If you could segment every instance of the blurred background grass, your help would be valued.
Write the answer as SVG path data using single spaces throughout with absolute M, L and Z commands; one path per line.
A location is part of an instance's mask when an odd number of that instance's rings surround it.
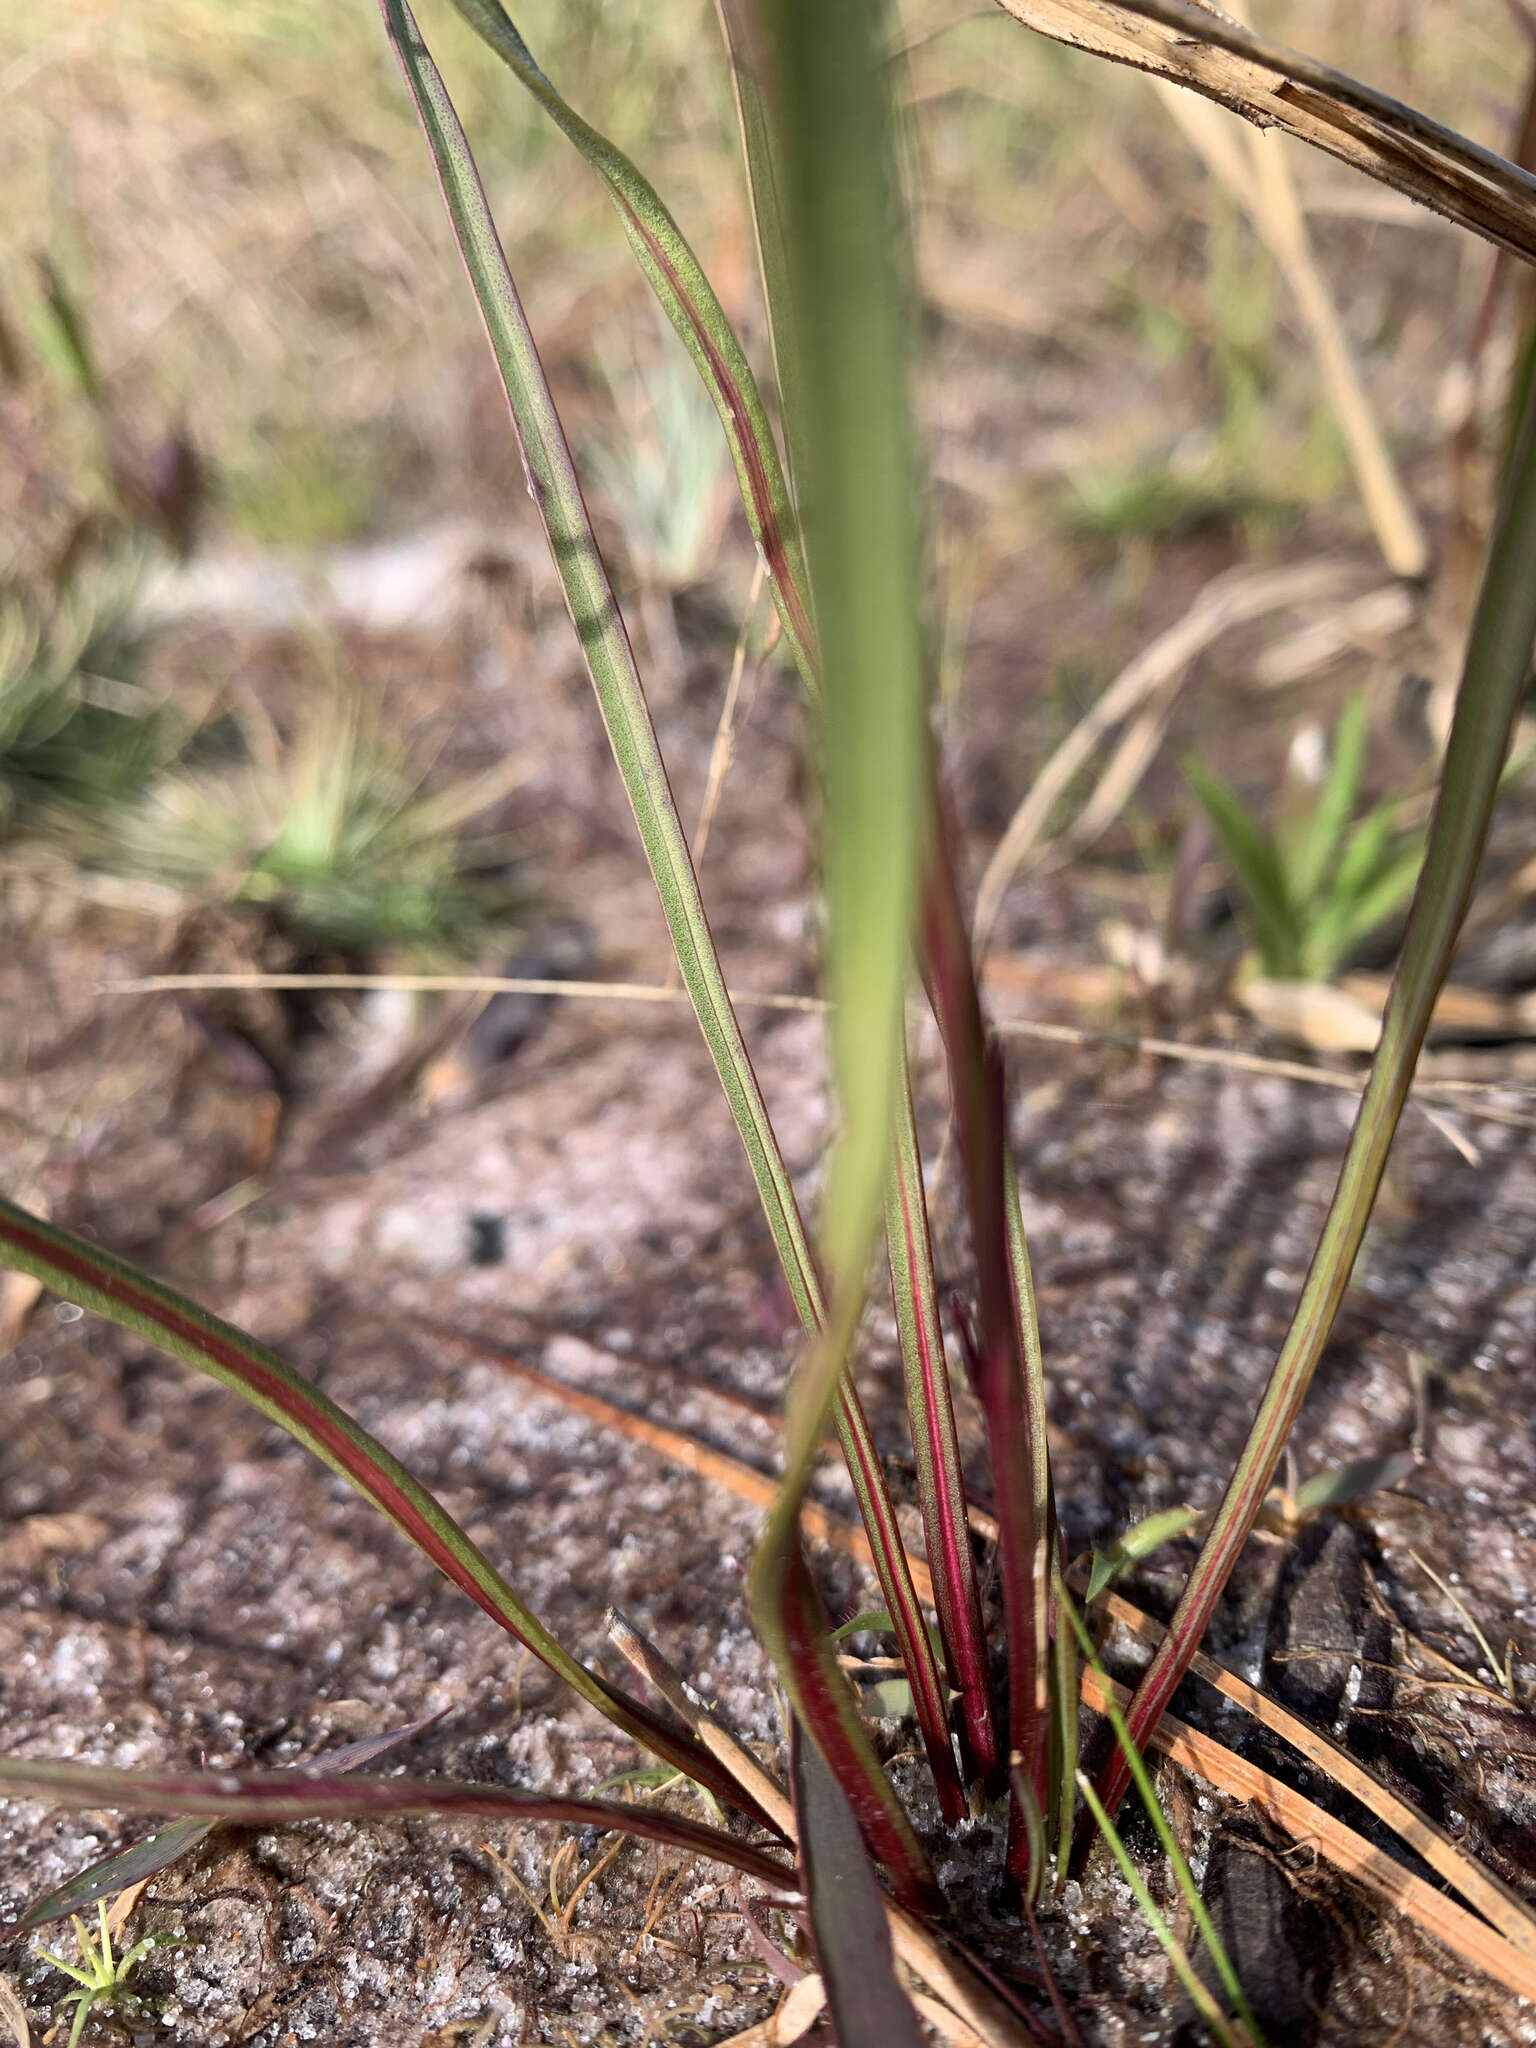
M 523 532 L 526 507 L 500 400 L 414 125 L 372 6 L 257 0 L 231 13 L 195 0 L 35 0 L 0 17 L 0 165 L 9 216 L 0 257 L 0 354 L 6 412 L 0 581 L 12 614 L 8 729 L 56 739 L 133 708 L 121 691 L 145 687 L 185 740 L 244 690 L 282 724 L 295 676 L 334 677 L 339 663 L 303 634 L 274 667 L 243 649 L 135 652 L 133 594 L 173 553 L 315 560 L 468 513 L 487 531 Z M 1033 36 L 985 0 L 906 0 L 896 52 L 929 347 L 923 370 L 942 671 L 969 821 L 983 840 L 998 833 L 1036 768 L 1133 652 L 1215 572 L 1333 551 L 1368 559 L 1373 541 L 1312 352 L 1272 258 L 1142 78 Z M 655 320 L 610 205 L 573 151 L 446 8 L 424 20 L 464 117 L 662 699 L 727 666 L 751 571 L 750 548 L 680 350 Z M 1321 268 L 1411 501 L 1452 569 L 1458 504 L 1452 428 L 1466 409 L 1467 339 L 1490 272 L 1490 250 L 1332 162 L 1289 147 Z M 685 226 L 759 363 L 765 355 L 725 66 L 709 0 L 654 9 L 625 0 L 535 0 L 516 15 L 537 56 L 572 102 L 641 163 Z M 1264 8 L 1261 25 L 1505 149 L 1521 102 L 1528 43 L 1502 0 L 1298 0 Z M 1358 667 L 1332 675 L 1319 703 L 1266 696 L 1224 772 L 1275 784 L 1293 729 L 1365 681 Z M 1170 795 L 1191 808 L 1172 768 L 1127 810 L 1117 843 L 1136 865 L 1171 861 Z M 406 722 L 431 728 L 419 776 L 485 766 L 485 735 L 445 743 L 457 699 L 418 687 Z M 1479 503 L 1513 347 L 1513 325 L 1497 328 L 1473 409 Z M 1454 580 L 1418 624 L 1452 646 L 1464 598 Z M 147 777 L 166 752 L 136 736 L 129 751 Z M 1424 746 L 1386 766 L 1414 785 Z M 1438 678 L 1435 649 L 1397 661 Z
M 192 0 L 91 0 L 76 8 L 39 0 L 0 21 L 0 163 L 9 207 L 0 285 L 10 321 L 35 329 L 31 253 L 46 248 L 87 315 L 103 376 L 127 411 L 183 420 L 217 469 L 221 521 L 253 540 L 315 545 L 387 528 L 405 511 L 457 503 L 479 470 L 488 387 L 474 321 L 400 84 L 369 5 L 319 10 L 268 0 L 229 13 Z M 1044 477 L 1054 516 L 1071 536 L 1156 535 L 1206 516 L 1268 525 L 1347 488 L 1335 436 L 1269 261 L 1140 79 L 1027 34 L 995 7 L 912 1 L 905 26 L 909 161 L 923 204 L 925 286 L 937 311 L 962 328 L 1012 340 L 1000 353 L 1043 412 L 1072 371 L 1093 376 L 1094 412 L 997 449 L 998 493 L 1019 501 Z M 517 16 L 540 60 L 580 108 L 641 161 L 699 246 L 728 303 L 753 327 L 751 275 L 727 86 L 708 0 L 667 7 L 538 0 Z M 642 292 L 604 198 L 575 155 L 447 9 L 430 22 L 543 342 L 592 374 L 591 337 L 632 314 Z M 1452 318 L 1475 294 L 1485 254 L 1321 158 L 1298 163 L 1331 274 L 1394 436 L 1412 446 L 1433 427 L 1436 357 Z M 1514 98 L 1518 37 L 1498 1 L 1384 0 L 1361 9 L 1315 4 L 1268 8 L 1266 25 L 1502 145 Z M 83 439 L 79 420 L 47 423 L 66 447 Z

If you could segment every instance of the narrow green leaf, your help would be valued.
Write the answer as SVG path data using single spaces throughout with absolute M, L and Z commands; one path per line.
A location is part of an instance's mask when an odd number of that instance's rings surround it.
M 1297 1488 L 1294 1498 L 1295 1511 L 1304 1519 L 1309 1519 L 1327 1509 L 1346 1505 L 1376 1492 L 1396 1487 L 1418 1469 L 1419 1461 L 1413 1452 L 1404 1450 L 1369 1459 L 1356 1461 L 1313 1474 Z
M 895 1621 L 888 1609 L 873 1609 L 857 1615 L 830 1630 L 829 1641 L 835 1643 L 845 1641 L 857 1633 L 899 1634 Z M 935 1631 L 930 1627 L 928 1633 L 937 1657 L 941 1647 Z
M 1144 1558 L 1189 1529 L 1199 1518 L 1196 1509 L 1182 1506 L 1157 1512 L 1136 1523 L 1116 1540 L 1107 1551 L 1094 1553 L 1085 1600 L 1090 1604 L 1112 1583 Z
M 900 1078 L 902 1014 L 913 938 L 926 695 L 916 599 L 921 577 L 915 464 L 908 404 L 908 307 L 894 250 L 898 226 L 879 50 L 883 9 L 873 0 L 852 0 L 830 12 L 812 0 L 779 0 L 770 9 L 778 31 L 788 206 L 806 385 L 807 447 L 797 451 L 823 642 L 822 770 L 824 779 L 823 870 L 829 917 L 827 973 L 842 1134 L 831 1161 L 822 1235 L 826 1262 L 836 1285 L 862 1287 L 864 1266 L 881 1213 L 892 1116 Z
M 779 1892 L 794 1887 L 794 1874 L 784 1863 L 720 1830 L 649 1806 L 536 1794 L 498 1785 L 411 1778 L 363 1779 L 299 1770 L 268 1772 L 191 1772 L 173 1769 L 127 1771 L 68 1762 L 0 1759 L 0 1796 L 52 1798 L 66 1805 L 144 1811 L 172 1811 L 258 1825 L 303 1819 L 364 1819 L 377 1816 L 476 1816 L 520 1823 L 541 1821 L 621 1832 L 723 1863 Z
M 888 1610 L 878 1609 L 858 1614 L 833 1629 L 828 1639 L 834 1643 L 846 1640 L 854 1634 L 868 1632 L 889 1634 L 894 1633 L 894 1624 Z
M 571 456 L 462 128 L 405 0 L 381 0 L 385 23 L 422 122 L 451 220 L 508 394 L 530 490 L 545 526 L 602 714 L 662 903 L 683 978 L 745 1148 L 796 1306 L 808 1331 L 820 1331 L 824 1316 L 819 1280 L 793 1192 L 730 1000 L 624 624 L 585 509 Z M 834 1361 L 824 1380 L 829 1404 L 840 1401 L 839 1430 L 887 1600 L 910 1627 L 902 1648 L 911 1671 L 929 1654 L 889 1496 L 856 1394 L 841 1372 L 862 1296 L 850 1290 L 834 1336 L 815 1339 L 814 1354 Z M 821 1692 L 836 1704 L 845 1751 L 865 1782 L 860 1817 L 881 1830 L 879 1852 L 914 1900 L 924 1891 L 926 1861 L 863 1733 L 850 1689 L 822 1642 Z M 807 1626 L 805 1613 L 796 1609 L 796 1641 Z M 871 1138 L 860 1114 L 860 1145 Z M 818 1438 L 823 1413 L 810 1425 Z
M 1037 1720 L 1043 1725 L 1048 1717 L 1046 1676 L 1049 1638 L 1050 1591 L 1056 1523 L 1050 1468 L 1043 1353 L 1029 1251 L 1023 1220 L 1018 1178 L 1010 1159 L 1004 1178 L 1004 1200 L 1012 1302 L 1023 1371 L 1022 1394 L 1024 1444 L 1030 1478 L 1030 1516 L 1036 1535 L 1031 1571 Z
M 1104 1838 L 1143 1915 L 1191 1999 L 1224 2048 L 1249 2048 L 1259 2037 L 1240 2036 L 1216 2004 L 1210 1992 L 1193 1967 L 1187 1951 L 1162 1914 L 1106 1808 L 1087 1775 L 1079 1772 L 1077 1782 L 1091 1817 Z
M 770 570 L 783 622 L 807 686 L 815 693 L 819 685 L 805 561 L 773 437 L 749 366 L 694 254 L 659 197 L 635 166 L 569 107 L 537 65 L 498 0 L 454 0 L 460 11 L 571 139 L 609 187 L 644 272 L 694 360 L 727 431 L 749 521 Z M 922 1628 L 894 1514 L 857 1398 L 850 1386 L 843 1394 L 838 1425 L 843 1448 L 912 1682 L 924 1740 L 943 1806 L 957 1816 L 961 1801 L 943 1715 L 943 1690 Z M 761 247 L 770 284 L 770 325 L 780 370 L 786 372 L 799 343 L 783 311 L 789 296 L 787 257 L 777 203 L 760 81 L 756 70 L 736 83 L 752 157 L 754 199 L 775 210 Z M 736 10 L 734 48 L 746 47 L 746 15 Z M 799 1305 L 808 1328 L 818 1327 L 822 1311 L 809 1312 L 811 1289 Z M 793 377 L 780 386 L 793 415 Z
M 1334 967 L 1344 965 L 1369 936 L 1398 915 L 1412 897 L 1423 862 L 1423 847 L 1412 843 L 1397 852 L 1366 887 L 1348 903 L 1339 924 Z
M 908 1077 L 904 1071 L 897 1099 L 895 1153 L 887 1196 L 887 1245 L 926 1546 L 949 1679 L 960 1700 L 961 1731 L 971 1776 L 995 1781 L 1000 1759 L 992 1709 L 989 1667 L 945 1349 L 940 1320 L 921 1162 Z
M 798 1208 L 726 989 L 689 852 L 619 607 L 587 515 L 568 445 L 461 125 L 405 0 L 381 0 L 385 23 L 420 117 L 454 229 L 509 399 L 531 495 L 539 511 L 660 899 L 684 981 L 730 1104 L 801 1319 L 814 1326 L 819 1314 L 818 1283 Z M 482 34 L 500 18 L 519 51 L 524 48 L 504 16 L 486 6 Z
M 33 1274 L 52 1290 L 145 1338 L 217 1380 L 257 1408 L 367 1498 L 467 1596 L 624 1732 L 728 1800 L 741 1803 L 732 1782 L 699 1746 L 580 1663 L 550 1633 L 431 1494 L 370 1434 L 270 1349 L 173 1290 L 75 1235 L 0 1198 L 0 1262 Z
M 1472 893 L 1536 639 L 1536 394 L 1529 391 L 1506 475 L 1472 627 L 1428 845 L 1376 1054 L 1324 1228 L 1293 1319 L 1243 1451 L 1166 1635 L 1151 1660 L 1126 1716 L 1133 1744 L 1142 1745 L 1183 1677 L 1259 1511 L 1334 1322 L 1367 1226 L 1436 999 L 1444 982 Z M 1104 1805 L 1113 1813 L 1129 1781 L 1123 1757 L 1108 1765 L 1100 1787 Z
M 80 395 L 92 406 L 102 405 L 104 390 L 81 304 L 51 254 L 39 251 L 34 258 L 43 298 L 50 317 L 52 337 L 67 372 Z
M 1132 1778 L 1183 1897 L 1230 2002 L 1253 2044 L 1261 2044 L 1262 2038 L 1235 1969 L 1214 1926 L 1184 1854 L 1162 1808 L 1146 1764 L 1129 1735 L 1124 1718 L 1082 1618 L 1063 1587 L 1061 1612 L 1076 1638 L 1080 1654 L 1099 1679 L 1106 1714 Z M 1125 1870 L 1125 1854 L 1111 1823 L 1086 1780 L 1080 1781 L 1091 1812 Z M 1190 1989 L 1190 1977 L 1180 1970 L 1181 1978 Z M 1144 1891 L 1133 1886 L 1140 1901 Z
M 1013 1797 L 1022 1819 L 1022 1832 L 1025 1849 L 1017 1875 L 1025 1902 L 1031 1911 L 1044 1885 L 1049 1853 L 1044 1813 L 1035 1786 L 1019 1763 L 1015 1762 L 1010 1769 L 1010 1781 Z
M 1352 815 L 1363 769 L 1368 726 L 1368 713 L 1365 695 L 1356 692 L 1346 702 L 1337 718 L 1328 773 L 1303 826 L 1287 849 L 1291 899 L 1305 906 L 1320 890 Z
M 792 1781 L 806 1896 L 819 1964 L 841 2048 L 920 2048 L 923 2037 L 911 2004 L 897 1983 L 885 1905 L 848 1800 L 814 1742 L 800 1734 L 792 1745 Z
M 1246 805 L 1230 787 L 1191 759 L 1184 763 L 1184 774 L 1218 837 L 1247 900 L 1253 921 L 1254 934 L 1267 972 L 1277 978 L 1294 978 L 1299 974 L 1301 934 L 1297 914 L 1275 847 L 1256 823 Z
M 759 0 L 716 0 L 716 10 L 730 63 L 732 81 L 777 385 L 784 416 L 792 424 L 788 437 L 790 453 L 805 440 L 805 374 L 797 359 L 798 339 L 792 309 L 793 288 L 783 200 L 783 171 L 777 159 L 767 84 L 767 57 L 763 42 Z
M 1316 897 L 1307 919 L 1301 958 L 1306 978 L 1330 981 L 1372 930 L 1399 911 L 1411 895 L 1423 857 L 1424 839 L 1422 833 L 1398 834 L 1399 804 L 1387 801 L 1371 810 L 1348 835 L 1334 872 Z
M 822 649 L 823 870 L 829 917 L 827 968 L 840 1127 L 828 1169 L 821 1246 L 834 1291 L 824 1334 L 797 1370 L 787 1409 L 784 1482 L 753 1567 L 753 1608 L 798 1712 L 846 1791 L 873 1850 L 907 1896 L 919 1897 L 928 1884 L 926 1860 L 860 1729 L 853 1700 L 825 1642 L 799 1546 L 798 1512 L 862 1311 L 868 1259 L 881 1216 L 902 1053 L 903 1004 L 911 951 L 924 719 L 923 669 L 915 600 L 919 562 L 914 462 L 907 399 L 907 309 L 892 244 L 896 221 L 876 4 L 855 0 L 830 11 L 810 0 L 773 0 L 764 13 L 770 25 L 799 362 L 805 364 L 804 445 L 795 449 Z
M 36 1928 L 85 1909 L 151 1877 L 186 1855 L 218 1825 L 216 1820 L 180 1820 L 102 1859 L 33 1905 L 13 1926 L 16 1933 Z M 325 1751 L 303 1765 L 288 1767 L 339 1775 L 357 1769 L 436 1724 L 449 1710 L 445 1709 L 410 1724 Z
M 1379 873 L 1393 843 L 1400 806 L 1394 801 L 1387 801 L 1374 807 L 1355 825 L 1346 838 L 1325 897 L 1324 909 L 1336 901 L 1352 901 Z M 1416 849 L 1422 857 L 1422 835 L 1415 835 Z
M 1075 1810 L 1077 1762 L 1079 1750 L 1079 1662 L 1073 1631 L 1063 1624 L 1063 1605 L 1069 1598 L 1059 1559 L 1054 1559 L 1052 1577 L 1053 1626 L 1051 1652 L 1053 1707 L 1050 1731 L 1058 1890 L 1067 1881 Z
M 813 687 L 816 639 L 806 600 L 807 584 L 802 546 L 777 447 L 752 370 L 702 268 L 669 210 L 635 164 L 569 106 L 540 68 L 499 0 L 453 0 L 454 6 L 582 154 L 607 187 L 636 256 L 670 322 L 686 346 L 715 405 L 727 437 L 749 523 L 764 560 L 787 639 L 808 685 Z

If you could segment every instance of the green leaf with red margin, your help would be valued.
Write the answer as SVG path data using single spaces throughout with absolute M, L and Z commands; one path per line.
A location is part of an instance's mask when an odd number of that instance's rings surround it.
M 1139 1750 L 1186 1672 L 1255 1521 L 1328 1339 L 1360 1248 L 1439 991 L 1445 979 L 1473 890 L 1536 638 L 1536 393 L 1528 389 L 1510 456 L 1473 622 L 1428 845 L 1370 1075 L 1302 1295 L 1245 1445 L 1170 1625 L 1125 1714 L 1130 1737 Z M 1129 1768 L 1118 1750 L 1102 1772 L 1099 1789 L 1103 1805 L 1113 1816 L 1129 1782 Z
M 102 1859 L 33 1905 L 14 1925 L 14 1932 L 25 1932 L 83 1910 L 157 1874 L 191 1851 L 219 1824 L 216 1820 L 185 1820 L 175 1822 Z M 436 1724 L 449 1710 L 445 1709 L 418 1721 L 326 1751 L 302 1765 L 289 1767 L 335 1775 L 353 1771 Z
M 645 1805 L 544 1795 L 496 1785 L 412 1778 L 363 1779 L 299 1770 L 268 1772 L 194 1772 L 172 1769 L 121 1770 L 62 1761 L 0 1759 L 0 1796 L 50 1798 L 68 1805 L 126 1810 L 179 1812 L 248 1824 L 270 1824 L 303 1819 L 360 1819 L 395 1816 L 470 1816 L 515 1822 L 547 1822 L 617 1831 L 720 1862 L 779 1892 L 796 1890 L 795 1871 L 762 1850 L 710 1826 Z
M 811 0 L 770 0 L 763 13 L 773 69 L 798 360 L 807 372 L 793 463 L 803 500 L 822 656 L 823 873 L 828 910 L 827 974 L 840 1127 L 829 1163 L 820 1239 L 833 1290 L 825 1329 L 798 1368 L 787 1405 L 784 1481 L 752 1572 L 753 1610 L 801 1718 L 847 1795 L 870 1847 L 904 1897 L 920 1901 L 932 1881 L 910 1825 L 870 1748 L 849 1689 L 833 1658 L 800 1547 L 799 1511 L 823 1431 L 835 1404 L 862 1311 L 869 1258 L 881 1221 L 903 1052 L 903 1004 L 910 968 L 926 737 L 924 669 L 916 602 L 920 582 L 916 476 L 908 402 L 909 307 L 893 238 L 897 217 L 878 4 L 857 0 L 829 9 Z
M 1047 1641 L 1051 1514 L 1042 1360 L 1034 1296 L 1012 1162 L 1008 1156 L 1005 1082 L 1001 1051 L 986 1027 L 946 834 L 937 830 L 930 838 L 922 908 L 925 974 L 944 1045 L 967 1211 L 976 1262 L 979 1320 L 971 1371 L 986 1423 L 998 1527 L 998 1553 L 1009 1676 L 1008 1752 L 1023 1767 L 1041 1811 L 1048 1805 L 1049 1711 Z M 1031 1863 L 1024 1814 L 1016 1798 L 1012 1804 L 1008 1856 L 1013 1876 L 1022 1877 Z
M 625 1733 L 725 1799 L 740 1803 L 731 1781 L 696 1744 L 572 1656 L 550 1633 L 431 1494 L 369 1433 L 269 1348 L 174 1290 L 75 1235 L 0 1198 L 0 1262 L 31 1273 L 55 1292 L 101 1314 L 208 1374 L 255 1406 L 367 1498 L 478 1606 Z
M 702 268 L 668 208 L 634 163 L 570 107 L 538 65 L 499 0 L 452 0 L 459 13 L 556 123 L 606 185 L 636 256 L 670 322 L 688 350 L 716 408 L 726 435 L 753 537 L 761 550 L 784 631 L 808 687 L 814 688 L 816 636 L 807 606 L 804 558 L 795 517 L 776 444 L 753 372 Z
M 895 1153 L 887 1197 L 887 1247 L 916 1465 L 917 1489 L 950 1681 L 958 1695 L 963 1745 L 971 1775 L 986 1782 L 996 1781 L 1001 1763 L 991 1703 L 991 1684 L 945 1348 L 939 1312 L 922 1169 L 908 1078 L 904 1071 L 897 1101 Z

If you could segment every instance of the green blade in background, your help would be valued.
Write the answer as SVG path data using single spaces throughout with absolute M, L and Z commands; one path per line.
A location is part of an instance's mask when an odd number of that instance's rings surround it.
M 1277 850 L 1237 792 L 1194 760 L 1185 760 L 1183 774 L 1200 803 L 1245 894 L 1266 971 L 1286 978 L 1300 973 L 1299 918 Z
M 1253 1524 L 1334 1323 L 1361 1244 L 1437 996 L 1445 980 L 1473 889 L 1536 639 L 1536 392 L 1528 390 L 1506 473 L 1474 619 L 1428 845 L 1377 1049 L 1328 1216 L 1293 1319 L 1242 1454 L 1172 1621 L 1126 1713 L 1131 1740 L 1142 1746 L 1187 1669 Z M 1101 1801 L 1112 1815 L 1130 1780 L 1124 1755 L 1116 1752 L 1100 1780 Z
M 750 366 L 702 268 L 669 210 L 635 164 L 569 106 L 534 60 L 524 40 L 498 0 L 452 0 L 459 13 L 551 117 L 606 184 L 638 260 L 670 321 L 692 357 L 724 426 L 749 524 L 764 559 L 785 634 L 808 687 L 815 687 L 815 631 L 808 607 L 804 554 L 775 439 Z
M 405 0 L 380 0 L 385 23 L 422 123 L 451 220 L 508 394 L 531 493 L 541 514 L 602 714 L 662 903 L 683 978 L 742 1139 L 797 1309 L 808 1330 L 818 1330 L 823 1316 L 819 1279 L 787 1173 L 727 990 L 623 620 L 587 515 L 566 439 L 462 127 Z M 932 1662 L 883 1480 L 850 1387 L 841 1402 L 840 1428 L 887 1597 L 907 1628 L 902 1650 L 914 1667 Z M 826 1683 L 842 1723 L 842 1740 L 862 1779 L 857 1806 L 905 1896 L 917 1899 L 928 1885 L 926 1861 L 864 1733 L 850 1689 L 828 1653 Z M 833 1362 L 818 1378 L 831 1405 L 842 1390 L 842 1366 L 863 1293 L 846 1288 L 839 1338 L 814 1340 L 815 1355 Z M 886 1131 L 883 1102 L 875 1130 L 860 1110 L 861 1168 L 874 1173 L 872 1215 L 878 1220 Z M 887 954 L 900 917 L 888 907 L 873 920 Z M 813 1459 L 820 1425 L 812 1424 L 805 1457 Z M 866 1235 L 857 1261 L 860 1281 L 869 1246 Z M 886 862 L 887 874 L 900 879 L 900 862 Z M 899 990 L 892 1015 L 899 1026 Z
M 1321 888 L 1337 854 L 1352 815 L 1363 769 L 1368 729 L 1368 711 L 1364 693 L 1355 693 L 1347 700 L 1337 719 L 1332 740 L 1332 756 L 1324 782 L 1314 799 L 1304 825 L 1299 827 L 1286 847 L 1292 890 L 1297 904 L 1307 905 Z
M 787 438 L 791 459 L 796 443 L 804 441 L 804 371 L 799 362 L 788 244 L 784 216 L 783 173 L 777 160 L 767 85 L 767 60 L 758 0 L 714 0 L 731 68 L 733 94 L 748 183 L 751 215 L 780 402 L 789 427 Z
M 461 124 L 405 0 L 381 0 L 385 23 L 423 127 L 453 227 L 504 383 L 532 497 L 541 517 L 659 896 L 683 978 L 743 1140 L 775 1242 L 802 1319 L 814 1322 L 819 1288 L 796 1202 L 725 985 L 693 867 L 620 610 L 587 514 L 568 446 Z
M 901 1848 L 910 1884 L 927 1866 L 868 1744 L 813 1610 L 799 1545 L 799 1509 L 863 1308 L 867 1268 L 881 1216 L 902 1057 L 903 1008 L 913 931 L 926 724 L 919 619 L 919 532 L 908 398 L 908 312 L 893 240 L 899 229 L 880 56 L 882 10 L 871 0 L 825 8 L 814 0 L 768 0 L 763 17 L 779 97 L 775 101 L 798 359 L 806 375 L 793 467 L 801 490 L 822 654 L 823 870 L 829 917 L 827 972 L 840 1126 L 829 1167 L 820 1238 L 833 1295 L 825 1334 L 798 1370 L 786 1414 L 785 1480 L 753 1567 L 753 1610 L 807 1729 L 834 1767 L 873 1848 L 900 1883 L 890 1843 Z

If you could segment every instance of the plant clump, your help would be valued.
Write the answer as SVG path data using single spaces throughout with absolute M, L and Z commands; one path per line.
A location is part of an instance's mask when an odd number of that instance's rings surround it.
M 383 949 L 434 949 L 459 946 L 515 913 L 520 897 L 509 876 L 511 849 L 505 835 L 470 830 L 517 786 L 526 771 L 518 758 L 436 789 L 426 787 L 431 754 L 389 733 L 355 685 L 338 679 L 301 702 L 292 728 L 285 734 L 251 696 L 244 700 L 234 724 L 234 744 L 221 758 L 189 759 L 163 778 L 100 836 L 99 858 L 176 890 L 190 902 L 230 902 L 266 916 L 295 945 L 333 948 L 350 957 L 368 957 Z

